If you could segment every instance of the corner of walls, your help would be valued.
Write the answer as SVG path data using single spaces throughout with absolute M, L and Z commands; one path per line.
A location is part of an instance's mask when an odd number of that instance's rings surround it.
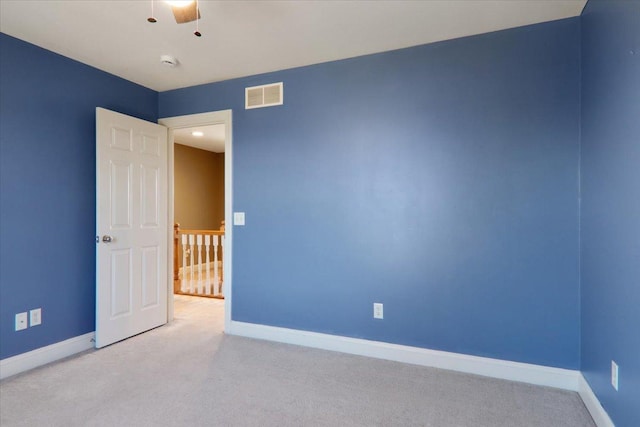
M 640 143 L 637 137 L 640 132 L 640 68 L 640 44 L 640 1 L 589 0 L 581 16 L 581 60 L 580 167 L 581 196 L 580 211 L 580 326 L 581 370 L 592 395 L 587 398 L 602 404 L 596 411 L 603 413 L 619 426 L 640 426 L 640 337 L 636 325 L 640 324 L 640 289 L 637 285 L 640 269 L 637 256 L 640 231 L 640 194 L 637 189 L 640 178 Z M 611 364 L 613 360 L 619 367 L 618 390 L 612 386 Z
M 583 374 L 579 374 L 579 386 L 577 391 L 595 423 L 597 427 L 615 427 L 611 419 L 603 407 L 587 381 Z
M 95 330 L 95 107 L 103 107 L 156 122 L 159 104 L 157 92 L 7 35 L 0 33 L 0 49 L 2 73 L 0 81 L 2 124 L 0 128 L 0 241 L 0 358 L 5 359 L 89 333 Z M 42 325 L 16 332 L 13 327 L 15 314 L 42 307 Z
M 578 127 L 577 131 L 578 137 L 578 173 L 577 180 L 578 184 L 577 195 L 578 211 L 577 213 L 578 219 L 578 307 L 579 314 L 578 321 L 578 351 L 579 369 L 581 369 L 582 359 L 582 274 L 582 184 L 582 22 L 581 19 L 577 22 L 580 30 L 580 36 L 578 40 L 579 63 L 578 74 L 579 87 L 578 94 Z

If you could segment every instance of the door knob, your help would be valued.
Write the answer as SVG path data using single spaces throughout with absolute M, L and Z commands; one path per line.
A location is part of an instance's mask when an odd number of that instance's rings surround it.
M 102 240 L 104 243 L 108 243 L 112 242 L 112 237 L 108 235 L 104 235 L 102 238 Z

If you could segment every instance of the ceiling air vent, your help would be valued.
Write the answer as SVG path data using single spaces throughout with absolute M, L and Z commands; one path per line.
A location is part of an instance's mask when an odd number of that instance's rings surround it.
M 249 109 L 281 105 L 283 104 L 283 82 L 259 86 L 249 87 L 245 89 L 245 109 Z

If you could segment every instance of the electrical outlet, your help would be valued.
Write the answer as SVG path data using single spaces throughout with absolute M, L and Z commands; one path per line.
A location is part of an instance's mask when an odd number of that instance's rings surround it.
M 41 308 L 37 308 L 37 309 L 30 310 L 30 326 L 36 326 L 41 324 L 42 322 L 41 312 Z
M 373 317 L 376 319 L 383 319 L 383 304 L 381 303 L 374 303 L 373 306 Z
M 618 381 L 619 369 L 617 364 L 612 359 L 611 364 L 611 383 L 613 387 L 617 392 L 618 390 Z
M 15 331 L 25 330 L 28 326 L 27 319 L 27 312 L 23 312 L 15 315 Z

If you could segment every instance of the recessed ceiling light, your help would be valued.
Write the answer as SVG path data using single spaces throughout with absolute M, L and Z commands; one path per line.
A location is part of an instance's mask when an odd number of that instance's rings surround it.
M 201 137 L 205 134 L 201 131 L 193 131 L 192 134 L 193 136 L 197 137 Z
M 178 0 L 174 1 L 164 0 L 170 5 L 176 7 L 183 7 L 187 6 L 195 1 L 196 0 Z

